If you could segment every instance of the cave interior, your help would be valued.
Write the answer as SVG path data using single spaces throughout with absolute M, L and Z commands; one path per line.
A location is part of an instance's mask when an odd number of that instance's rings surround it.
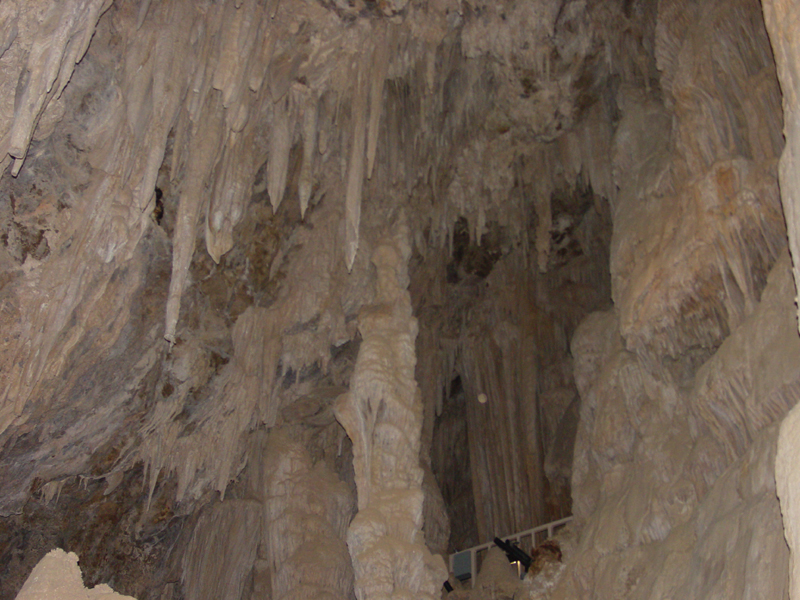
M 333 600 L 800 599 L 800 469 L 800 340 L 796 300 L 800 243 L 800 9 L 791 0 L 2 0 L 0 15 L 0 600 L 134 598 L 138 600 Z M 496 548 L 481 554 L 481 571 L 461 582 L 449 568 L 449 554 L 571 516 L 553 540 L 528 547 L 534 562 L 522 578 Z

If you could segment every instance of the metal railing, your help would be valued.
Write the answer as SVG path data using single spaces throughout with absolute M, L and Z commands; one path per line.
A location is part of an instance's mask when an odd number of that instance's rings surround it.
M 531 555 L 534 549 L 541 543 L 548 539 L 552 538 L 556 531 L 562 528 L 574 518 L 570 516 L 517 533 L 502 537 L 503 541 L 516 542 L 527 554 Z M 452 573 L 460 580 L 465 580 L 467 560 L 469 565 L 468 571 L 472 586 L 474 588 L 476 576 L 479 566 L 479 558 L 494 545 L 494 542 L 489 542 L 450 555 L 449 566 Z

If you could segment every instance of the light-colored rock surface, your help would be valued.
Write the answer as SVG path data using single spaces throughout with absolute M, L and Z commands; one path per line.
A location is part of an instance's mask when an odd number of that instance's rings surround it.
M 60 549 L 55 549 L 48 553 L 35 567 L 17 596 L 16 600 L 133 600 L 134 598 L 115 593 L 108 585 L 101 584 L 89 589 L 84 587 L 76 553 L 66 552 Z
M 417 320 L 412 316 L 407 267 L 411 250 L 405 217 L 401 216 L 382 244 L 377 247 L 372 257 L 377 273 L 375 304 L 363 308 L 358 317 L 362 340 L 349 391 L 337 404 L 336 414 L 353 443 L 355 477 L 358 493 L 358 511 L 350 525 L 347 538 L 355 576 L 355 593 L 360 600 L 372 600 L 409 598 L 430 599 L 437 597 L 447 574 L 442 556 L 431 554 L 425 545 L 423 534 L 423 471 L 420 465 L 420 439 L 422 431 L 422 402 L 414 377 L 416 358 L 414 344 L 417 333 Z
M 345 600 L 351 597 L 353 588 L 353 570 L 345 541 L 347 529 L 353 510 L 353 500 L 349 490 L 323 463 L 312 464 L 311 458 L 303 445 L 281 431 L 271 434 L 265 449 L 266 475 L 264 483 L 263 541 L 271 582 L 270 598 L 289 600 L 297 598 L 325 598 L 329 600 Z
M 800 29 L 800 16 L 793 3 L 784 1 L 764 0 L 763 9 L 783 94 L 784 132 L 786 146 L 781 157 L 779 175 L 783 205 L 786 217 L 789 245 L 793 260 L 795 285 L 800 287 L 800 195 L 800 95 L 800 83 L 800 43 L 797 38 L 797 33 Z M 791 551 L 790 594 L 791 599 L 800 598 L 800 501 L 797 496 L 797 459 L 800 454 L 800 445 L 798 441 L 798 420 L 800 416 L 796 407 L 790 413 L 781 427 L 776 462 L 776 476 L 786 540 Z
M 726 597 L 787 597 L 788 553 L 782 533 L 776 496 L 774 462 L 778 423 L 796 401 L 797 374 L 800 346 L 794 332 L 793 286 L 788 255 L 777 262 L 755 310 L 722 344 L 715 354 L 695 372 L 693 386 L 680 385 L 663 366 L 654 372 L 650 363 L 624 349 L 614 313 L 595 314 L 582 324 L 574 340 L 576 376 L 583 399 L 573 475 L 576 517 L 583 523 L 579 548 L 553 598 L 669 598 L 677 594 L 689 598 Z M 751 375 L 749 365 L 760 365 Z
M 574 512 L 577 542 L 562 562 L 518 590 L 535 598 L 784 597 L 787 562 L 772 480 L 777 424 L 800 397 L 798 345 L 785 231 L 797 270 L 797 12 L 789 1 L 503 0 L 223 0 L 6 0 L 0 3 L 0 542 L 0 596 L 14 597 L 34 564 L 53 546 L 78 551 L 87 582 L 108 582 L 139 599 L 190 600 L 227 594 L 236 600 L 325 596 L 362 599 L 391 594 L 438 597 L 443 565 L 429 552 L 468 546 Z M 797 548 L 793 499 L 793 420 L 778 442 L 777 475 L 789 545 Z M 407 215 L 402 236 L 394 237 L 400 213 Z M 215 545 L 225 546 L 225 560 L 214 560 Z M 357 491 L 360 513 L 350 524 Z

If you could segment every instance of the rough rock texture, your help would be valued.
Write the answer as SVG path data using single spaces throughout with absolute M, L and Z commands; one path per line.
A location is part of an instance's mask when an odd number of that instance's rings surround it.
M 259 541 L 261 513 L 262 507 L 257 502 L 230 500 L 212 506 L 199 518 L 183 559 L 183 583 L 187 596 L 193 598 L 240 598 L 244 584 L 255 560 L 256 548 Z
M 776 161 L 780 154 L 780 99 L 769 44 L 757 2 L 747 1 L 713 2 L 692 6 L 679 2 L 660 2 L 655 38 L 660 87 L 647 93 L 635 90 L 623 95 L 622 116 L 614 141 L 614 174 L 620 192 L 615 206 L 611 264 L 614 298 L 627 348 L 676 357 L 696 348 L 715 348 L 753 308 L 767 273 L 786 239 L 775 173 Z
M 688 4 L 663 2 L 659 4 L 655 46 L 660 72 L 660 91 L 648 97 L 629 93 L 614 140 L 614 172 L 619 185 L 611 253 L 613 311 L 595 314 L 581 324 L 571 344 L 581 405 L 573 468 L 573 510 L 582 530 L 578 551 L 552 598 L 787 597 L 788 554 L 777 516 L 774 482 L 775 425 L 799 399 L 797 370 L 800 348 L 794 329 L 794 286 L 783 244 L 782 216 L 777 194 L 775 164 L 780 151 L 778 95 L 767 37 L 757 4 L 749 2 Z M 655 124 L 647 138 L 633 122 L 644 119 Z M 724 62 L 727 67 L 705 77 L 706 70 Z
M 581 187 L 560 189 L 552 203 L 562 227 L 547 234 L 555 249 L 544 275 L 531 270 L 537 256 L 535 247 L 514 248 L 509 230 L 493 223 L 479 245 L 469 239 L 466 219 L 458 229 L 444 285 L 430 283 L 435 276 L 428 264 L 415 271 L 411 287 L 422 327 L 417 345 L 420 361 L 417 372 L 431 423 L 432 464 L 447 503 L 451 521 L 451 549 L 461 549 L 570 514 L 570 477 L 577 416 L 577 392 L 573 378 L 568 339 L 583 316 L 610 304 L 608 261 L 609 226 L 606 201 Z M 537 224 L 532 217 L 527 233 L 534 237 Z
M 55 549 L 44 556 L 31 573 L 25 584 L 17 596 L 17 600 L 49 600 L 55 598 L 62 600 L 136 600 L 129 596 L 124 596 L 116 593 L 107 585 L 101 584 L 87 590 L 83 584 L 77 556 L 73 553 L 67 553 L 60 549 Z
M 596 598 L 718 598 L 788 597 L 788 552 L 783 537 L 775 491 L 773 466 L 778 428 L 774 426 L 763 432 L 746 454 L 724 471 L 702 500 L 673 527 L 663 539 L 644 543 L 632 543 L 623 536 L 635 533 L 636 504 L 628 499 L 628 509 L 612 502 L 603 505 L 584 530 L 575 560 L 568 568 L 551 598 L 591 597 Z M 628 497 L 638 493 L 633 489 Z
M 423 471 L 419 466 L 420 441 L 423 421 L 421 397 L 414 378 L 415 357 L 414 344 L 417 333 L 417 320 L 412 316 L 408 280 L 407 265 L 411 250 L 405 217 L 401 215 L 395 229 L 375 251 L 372 259 L 377 271 L 376 303 L 361 310 L 358 325 L 362 340 L 349 391 L 337 404 L 336 414 L 353 443 L 355 478 L 358 491 L 358 512 L 349 527 L 347 539 L 355 573 L 355 589 L 358 600 L 415 598 L 426 599 L 435 598 L 447 576 L 442 558 L 431 554 L 425 545 L 423 535 Z
M 792 2 L 648 0 L 316 0 L 6 0 L 0 3 L 0 535 L 0 591 L 12 598 L 41 555 L 56 546 L 80 553 L 86 577 L 142 599 L 192 600 L 224 592 L 237 599 L 350 594 L 354 567 L 357 593 L 394 584 L 438 596 L 441 563 L 428 553 L 471 544 L 574 512 L 580 539 L 554 594 L 574 597 L 781 596 L 785 559 L 771 484 L 772 427 L 798 400 L 797 347 L 785 237 L 796 263 L 796 13 Z M 350 530 L 352 565 L 340 539 L 351 517 L 357 487 L 361 512 Z M 779 464 L 792 464 L 791 423 L 787 422 Z M 387 235 L 401 211 L 408 217 L 402 242 Z M 350 440 L 332 413 L 344 393 L 343 413 Z M 394 542 L 365 555 L 362 550 L 385 535 Z M 393 556 L 371 580 L 362 568 Z M 214 561 L 209 539 L 224 546 L 226 560 Z M 785 504 L 788 537 L 794 545 L 792 508 Z M 551 583 L 521 593 L 549 595 Z M 770 561 L 769 580 L 753 565 Z
M 783 205 L 785 210 L 790 250 L 793 259 L 795 284 L 800 287 L 800 216 L 797 211 L 800 204 L 800 123 L 800 104 L 798 79 L 800 72 L 800 47 L 795 33 L 800 29 L 800 17 L 791 3 L 772 0 L 764 0 L 763 5 L 764 15 L 774 54 L 783 95 L 785 149 L 781 157 L 779 175 Z M 776 476 L 786 537 L 791 553 L 790 598 L 800 598 L 800 561 L 797 556 L 800 551 L 800 502 L 796 494 L 797 487 L 796 460 L 800 450 L 797 431 L 800 414 L 795 407 L 783 423 L 778 443 L 778 455 L 776 461 Z
M 267 459 L 264 491 L 265 497 L 263 520 L 264 533 L 263 538 L 271 580 L 270 599 L 304 599 L 325 598 L 329 600 L 345 600 L 351 597 L 353 588 L 353 570 L 345 541 L 347 528 L 353 511 L 353 499 L 349 489 L 321 462 L 314 465 L 304 446 L 282 431 L 271 434 L 265 449 Z

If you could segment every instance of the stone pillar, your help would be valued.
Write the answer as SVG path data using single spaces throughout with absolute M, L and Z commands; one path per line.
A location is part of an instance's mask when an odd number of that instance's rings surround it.
M 447 573 L 442 557 L 431 554 L 425 545 L 422 531 L 424 494 L 422 488 L 423 474 L 419 460 L 423 413 L 421 396 L 415 380 L 417 321 L 413 316 L 408 285 L 407 264 L 411 253 L 408 228 L 402 218 L 393 236 L 388 236 L 373 254 L 372 261 L 377 270 L 376 301 L 359 313 L 359 325 L 362 341 L 351 381 L 350 391 L 341 398 L 336 408 L 336 415 L 353 442 L 354 466 L 358 495 L 358 512 L 348 530 L 348 545 L 355 573 L 355 587 L 358 600 L 430 599 L 439 598 Z
M 346 485 L 321 461 L 314 465 L 307 450 L 297 436 L 285 430 L 272 430 L 264 452 L 264 497 L 263 544 L 270 574 L 271 600 L 309 600 L 321 598 L 328 600 L 347 600 L 352 594 L 353 575 L 344 537 L 349 519 L 353 512 L 352 495 Z
M 796 288 L 800 282 L 800 33 L 800 13 L 796 0 L 763 0 L 762 6 L 775 60 L 783 98 L 785 147 L 780 161 L 779 180 L 793 264 L 793 271 Z M 800 469 L 796 466 L 800 455 L 800 406 L 796 406 L 783 421 L 779 436 L 776 460 L 776 484 L 783 517 L 785 537 L 790 549 L 790 599 L 800 600 Z

